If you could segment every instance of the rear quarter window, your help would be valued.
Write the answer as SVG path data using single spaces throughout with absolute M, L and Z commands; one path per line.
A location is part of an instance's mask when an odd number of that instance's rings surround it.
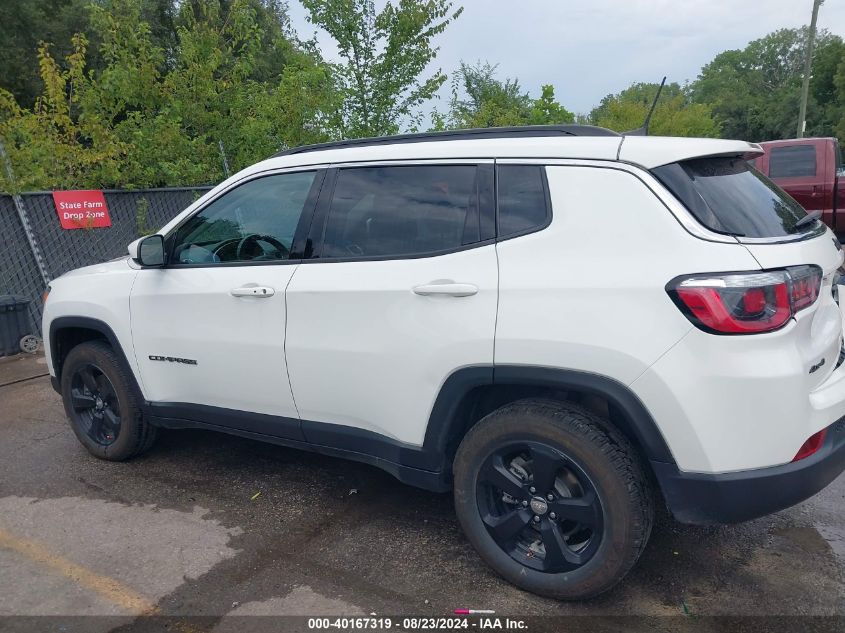
M 548 224 L 549 216 L 547 186 L 545 182 L 545 168 L 539 165 L 499 165 L 497 169 L 498 211 L 498 238 L 511 237 L 539 229 Z
M 801 145 L 772 147 L 769 158 L 769 178 L 806 177 L 814 177 L 816 173 L 816 149 L 814 145 L 803 144 Z
M 805 210 L 792 198 L 743 159 L 739 157 L 710 157 L 674 163 L 656 168 L 652 172 L 678 199 L 702 225 L 713 231 L 739 237 L 762 238 L 788 236 L 799 232 L 815 230 L 816 223 L 811 222 L 801 226 L 796 226 L 806 215 Z

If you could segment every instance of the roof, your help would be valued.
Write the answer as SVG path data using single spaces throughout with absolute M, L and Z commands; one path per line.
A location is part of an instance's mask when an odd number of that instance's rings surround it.
M 409 134 L 351 139 L 296 147 L 279 152 L 274 157 L 345 147 L 356 147 L 452 140 L 475 140 L 485 138 L 494 138 L 498 139 L 509 138 L 570 136 L 620 136 L 620 134 L 606 128 L 588 125 L 570 125 L 543 125 L 461 129 Z
M 248 169 L 246 173 L 274 168 L 388 160 L 465 159 L 514 159 L 547 158 L 552 159 L 619 160 L 649 169 L 677 161 L 712 155 L 739 155 L 752 158 L 763 153 L 759 145 L 735 140 L 644 136 L 621 136 L 609 130 L 592 126 L 563 125 L 463 130 L 350 140 L 295 148 L 282 152 Z

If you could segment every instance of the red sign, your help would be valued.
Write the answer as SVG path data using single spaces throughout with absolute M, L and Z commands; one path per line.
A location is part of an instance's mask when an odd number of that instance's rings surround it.
M 54 191 L 52 195 L 57 213 L 63 229 L 97 228 L 110 227 L 111 223 L 103 192 L 99 190 L 78 190 L 74 191 Z

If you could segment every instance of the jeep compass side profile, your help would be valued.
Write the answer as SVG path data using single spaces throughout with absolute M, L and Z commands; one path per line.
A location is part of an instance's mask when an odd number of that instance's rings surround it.
M 608 590 L 632 568 L 648 541 L 656 500 L 682 522 L 702 524 L 739 522 L 793 505 L 822 489 L 845 468 L 845 358 L 838 283 L 844 253 L 829 229 L 748 164 L 761 147 L 741 141 L 624 136 L 586 125 L 460 131 L 348 141 L 289 150 L 239 172 L 203 196 L 155 234 L 132 243 L 126 258 L 73 271 L 51 282 L 42 322 L 49 369 L 76 436 L 95 457 L 128 460 L 153 445 L 158 428 L 204 428 L 361 461 L 383 468 L 406 483 L 434 491 L 452 491 L 458 519 L 480 557 L 507 580 L 526 590 L 561 599 L 585 598 Z

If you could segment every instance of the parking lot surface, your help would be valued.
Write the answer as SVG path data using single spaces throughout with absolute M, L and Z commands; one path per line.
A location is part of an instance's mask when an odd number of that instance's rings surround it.
M 231 616 L 332 615 L 449 615 L 457 608 L 492 609 L 500 616 L 592 616 L 585 621 L 597 626 L 608 616 L 648 617 L 649 627 L 670 630 L 683 621 L 707 621 L 706 616 L 827 616 L 795 620 L 829 628 L 845 621 L 845 476 L 799 507 L 741 525 L 709 528 L 682 526 L 661 512 L 641 561 L 619 587 L 585 603 L 562 603 L 525 593 L 504 582 L 483 564 L 462 535 L 453 512 L 451 497 L 409 488 L 374 467 L 208 432 L 164 431 L 150 453 L 124 464 L 95 460 L 78 443 L 66 421 L 59 397 L 51 389 L 42 357 L 0 358 L 0 571 L 0 620 L 13 630 L 38 621 L 58 630 L 104 630 L 139 626 L 138 615 L 172 616 L 173 630 L 244 631 Z M 19 616 L 55 616 L 42 620 Z M 766 628 L 750 623 L 747 630 Z

